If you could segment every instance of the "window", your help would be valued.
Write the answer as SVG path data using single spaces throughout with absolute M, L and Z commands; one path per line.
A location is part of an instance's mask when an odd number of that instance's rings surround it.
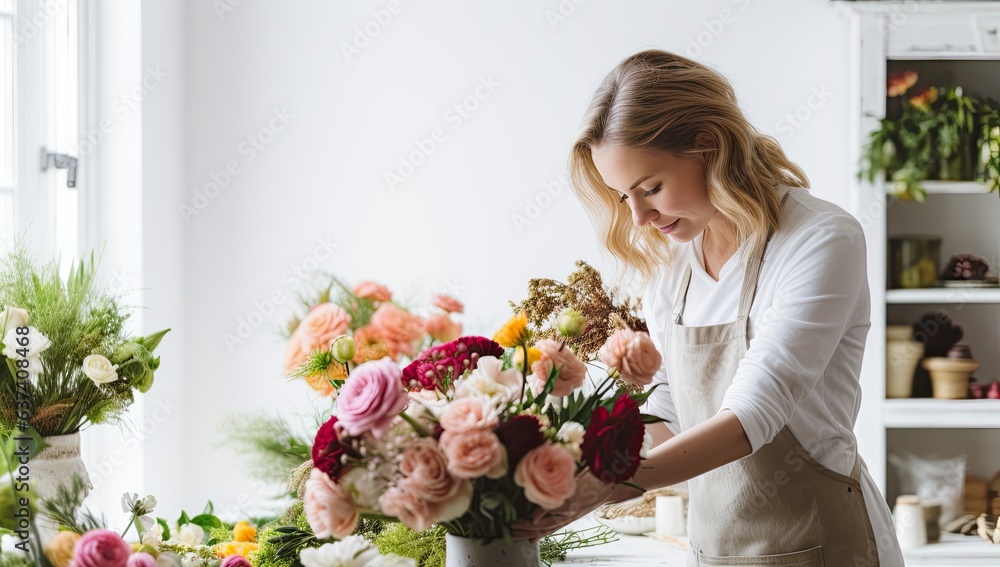
M 24 235 L 41 257 L 60 256 L 65 267 L 80 254 L 78 190 L 67 186 L 67 169 L 41 166 L 43 152 L 76 157 L 79 115 L 79 44 L 77 0 L 60 0 L 56 2 L 39 2 L 35 0 L 0 0 L 0 123 L 2 130 L 0 141 L 0 252 L 6 251 L 13 238 Z

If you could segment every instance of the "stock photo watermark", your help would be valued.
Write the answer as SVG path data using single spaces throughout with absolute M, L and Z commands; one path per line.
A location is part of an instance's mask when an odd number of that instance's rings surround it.
M 386 171 L 383 175 L 389 190 L 394 191 L 405 182 L 445 143 L 449 140 L 448 133 L 442 126 L 432 130 L 428 136 L 414 139 L 412 150 L 407 153 L 398 155 L 398 162 L 394 170 Z M 481 108 L 482 103 L 491 98 L 496 90 L 501 84 L 490 75 L 478 76 L 478 83 L 467 96 L 452 104 L 443 114 L 441 118 L 453 131 L 457 130 Z
M 544 210 L 548 209 L 558 198 L 570 189 L 569 173 L 564 171 L 554 180 L 549 180 L 542 183 L 542 188 L 533 197 L 525 197 L 524 201 L 525 205 L 520 212 L 511 214 L 510 219 L 518 235 L 528 226 L 540 218 Z
M 393 22 L 394 18 L 402 12 L 403 6 L 399 0 L 390 0 L 384 9 L 370 11 L 371 18 L 362 25 L 355 27 L 355 32 L 350 42 L 342 41 L 339 46 L 347 64 L 353 63 L 352 59 L 358 56 Z
M 258 158 L 261 152 L 274 142 L 278 134 L 286 129 L 297 116 L 283 108 L 273 108 L 268 125 L 263 127 L 240 142 L 235 150 L 238 157 L 228 160 L 224 167 L 209 172 L 209 181 L 198 187 L 192 189 L 193 195 L 190 202 L 180 203 L 179 210 L 181 217 L 187 225 L 191 219 L 199 215 L 243 172 L 245 167 Z

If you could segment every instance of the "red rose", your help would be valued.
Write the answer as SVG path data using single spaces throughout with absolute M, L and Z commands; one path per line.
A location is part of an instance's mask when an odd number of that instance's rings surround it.
M 343 467 L 342 458 L 344 451 L 334 426 L 338 420 L 334 415 L 318 429 L 312 449 L 313 466 L 325 473 L 334 481 L 338 480 L 341 471 Z
M 641 449 L 644 437 L 644 427 L 637 404 L 630 396 L 624 394 L 615 400 L 613 408 L 610 412 L 603 406 L 598 407 L 593 413 L 581 447 L 583 459 L 596 477 L 608 484 L 616 483 L 631 479 L 639 467 Z
M 495 432 L 507 451 L 509 469 L 514 470 L 523 456 L 531 450 L 541 445 L 544 441 L 544 437 L 540 430 L 540 424 L 535 416 L 527 415 L 518 415 L 497 427 Z

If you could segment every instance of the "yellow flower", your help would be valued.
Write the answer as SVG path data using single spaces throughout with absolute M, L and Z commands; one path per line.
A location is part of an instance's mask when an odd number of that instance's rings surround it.
M 503 348 L 509 348 L 525 344 L 530 338 L 530 332 L 527 328 L 527 316 L 522 312 L 508 320 L 494 335 L 493 340 L 500 344 Z
M 529 373 L 533 364 L 541 359 L 542 353 L 538 348 L 532 347 L 528 347 L 528 365 Z M 523 349 L 518 348 L 514 351 L 513 360 L 513 364 L 516 369 L 521 370 L 523 367 Z
M 75 532 L 67 531 L 60 531 L 44 548 L 44 553 L 54 567 L 67 567 L 72 559 L 74 546 L 81 536 Z
M 321 372 L 304 377 L 305 381 L 315 390 L 324 396 L 331 396 L 335 391 L 335 387 L 329 382 L 332 380 L 336 382 L 341 382 L 347 379 L 347 372 L 345 366 L 333 360 L 327 368 L 325 372 Z
M 260 548 L 256 543 L 248 542 L 226 542 L 215 545 L 213 549 L 217 556 L 224 559 L 234 555 L 239 555 L 246 557 L 251 553 L 256 551 Z
M 256 529 L 247 522 L 243 521 L 239 521 L 235 526 L 233 532 L 235 542 L 254 542 L 256 538 Z

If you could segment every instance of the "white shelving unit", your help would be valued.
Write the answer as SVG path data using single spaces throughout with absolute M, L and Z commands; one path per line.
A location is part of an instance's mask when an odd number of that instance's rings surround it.
M 983 368 L 975 374 L 983 382 L 1000 376 L 1000 288 L 941 288 L 887 291 L 888 237 L 903 234 L 936 234 L 942 236 L 942 264 L 954 253 L 972 253 L 985 257 L 996 268 L 1000 261 L 1000 199 L 982 183 L 934 181 L 924 183 L 928 196 L 926 203 L 900 203 L 887 196 L 887 183 L 854 181 L 851 209 L 864 228 L 868 250 L 868 275 L 872 296 L 872 320 L 861 377 L 864 397 L 856 428 L 861 452 L 875 480 L 892 503 L 898 490 L 895 475 L 887 469 L 887 454 L 902 451 L 946 457 L 966 453 L 969 472 L 988 479 L 1000 469 L 1000 400 L 885 399 L 886 325 L 911 323 L 924 313 L 939 309 L 947 310 L 966 333 L 962 341 L 970 343 Z M 959 83 L 967 77 L 988 96 L 1000 101 L 1000 2 L 931 2 L 903 1 L 837 2 L 852 21 L 853 73 L 851 170 L 856 172 L 863 146 L 886 113 L 886 79 L 889 71 L 913 68 L 919 72 L 921 81 L 908 96 L 916 95 L 929 78 L 936 87 Z M 906 564 L 928 567 L 1000 566 L 1000 545 L 991 545 L 980 538 L 945 534 L 941 543 L 905 551 Z

